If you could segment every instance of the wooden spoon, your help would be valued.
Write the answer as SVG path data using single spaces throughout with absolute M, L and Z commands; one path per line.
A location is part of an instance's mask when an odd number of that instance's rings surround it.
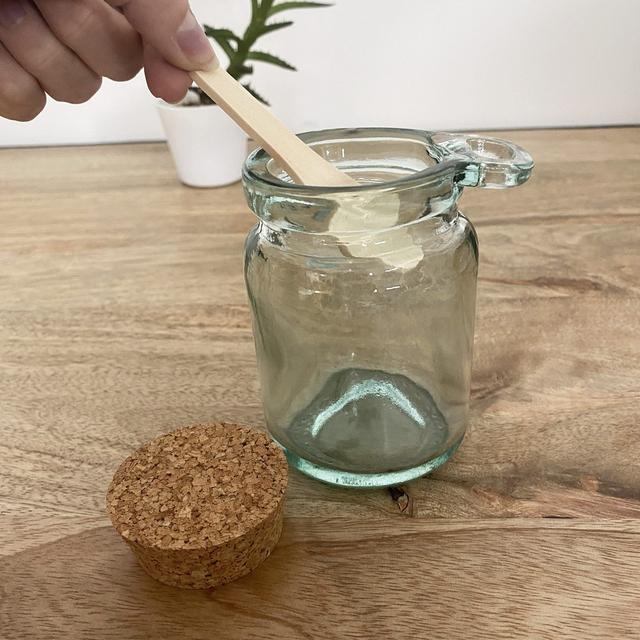
M 278 118 L 218 64 L 214 69 L 191 72 L 191 76 L 198 86 L 238 124 L 247 134 L 260 143 L 263 148 L 284 168 L 294 181 L 302 184 L 322 186 L 353 186 L 358 184 L 356 180 L 342 172 L 315 152 L 286 127 Z

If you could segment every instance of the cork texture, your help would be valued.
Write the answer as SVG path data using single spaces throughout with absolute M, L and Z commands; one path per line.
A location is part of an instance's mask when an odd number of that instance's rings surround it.
M 214 423 L 185 427 L 149 442 L 124 461 L 116 472 L 107 492 L 107 510 L 115 528 L 134 552 L 141 566 L 155 579 L 173 586 L 198 589 L 220 586 L 252 571 L 268 557 L 281 535 L 284 496 L 287 483 L 287 462 L 281 450 L 266 434 L 243 426 L 226 423 Z

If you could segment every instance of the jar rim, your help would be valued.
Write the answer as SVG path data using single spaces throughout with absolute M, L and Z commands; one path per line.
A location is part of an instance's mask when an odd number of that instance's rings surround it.
M 366 140 L 377 139 L 397 139 L 422 144 L 430 157 L 436 161 L 433 165 L 395 179 L 377 183 L 367 183 L 339 186 L 306 185 L 282 180 L 268 170 L 268 165 L 273 159 L 267 151 L 260 147 L 251 152 L 245 161 L 243 168 L 243 182 L 249 187 L 276 189 L 282 194 L 290 193 L 297 196 L 317 197 L 332 194 L 353 194 L 402 190 L 427 184 L 433 180 L 442 180 L 444 174 L 452 173 L 466 164 L 459 159 L 450 155 L 447 150 L 436 143 L 433 138 L 434 132 L 416 129 L 385 127 L 361 127 L 357 128 L 337 128 L 309 131 L 297 135 L 310 146 L 333 143 L 337 143 L 341 140 L 352 142 L 359 139 Z

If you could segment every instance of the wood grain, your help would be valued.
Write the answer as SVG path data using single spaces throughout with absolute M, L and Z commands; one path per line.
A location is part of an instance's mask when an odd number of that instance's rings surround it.
M 481 257 L 471 427 L 459 454 L 436 474 L 392 491 L 357 492 L 327 487 L 291 471 L 283 539 L 270 560 L 252 576 L 210 593 L 185 592 L 158 585 L 144 575 L 110 526 L 104 512 L 104 492 L 118 463 L 142 442 L 185 423 L 219 419 L 263 425 L 248 311 L 242 281 L 242 244 L 252 221 L 237 185 L 217 190 L 193 190 L 178 185 L 165 146 L 155 144 L 0 151 L 0 639 L 279 638 L 640 638 L 640 128 L 511 132 L 500 134 L 530 149 L 538 164 L 532 183 L 510 192 L 467 190 L 461 205 L 479 230 Z

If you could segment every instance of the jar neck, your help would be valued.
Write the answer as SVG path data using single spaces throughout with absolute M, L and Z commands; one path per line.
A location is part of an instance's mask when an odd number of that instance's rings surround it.
M 260 220 L 257 231 L 261 241 L 293 258 L 304 257 L 316 260 L 322 260 L 325 265 L 334 260 L 341 263 L 350 259 L 361 262 L 366 259 L 382 260 L 392 266 L 403 265 L 408 262 L 408 267 L 415 266 L 410 263 L 418 255 L 423 256 L 425 251 L 440 251 L 450 245 L 456 232 L 460 214 L 455 202 L 449 208 L 436 214 L 430 213 L 419 219 L 391 227 L 365 231 L 355 231 L 329 230 L 321 232 L 309 232 Z M 420 247 L 420 251 L 416 253 L 415 247 Z
M 398 188 L 363 190 L 351 193 L 331 193 L 324 196 L 297 196 L 289 192 L 283 193 L 276 189 L 259 189 L 245 183 L 245 192 L 252 212 L 274 233 L 284 232 L 334 236 L 357 235 L 364 237 L 375 235 L 414 223 L 422 223 L 427 220 L 448 221 L 457 214 L 457 202 L 463 190 L 450 172 L 428 182 L 405 188 Z

